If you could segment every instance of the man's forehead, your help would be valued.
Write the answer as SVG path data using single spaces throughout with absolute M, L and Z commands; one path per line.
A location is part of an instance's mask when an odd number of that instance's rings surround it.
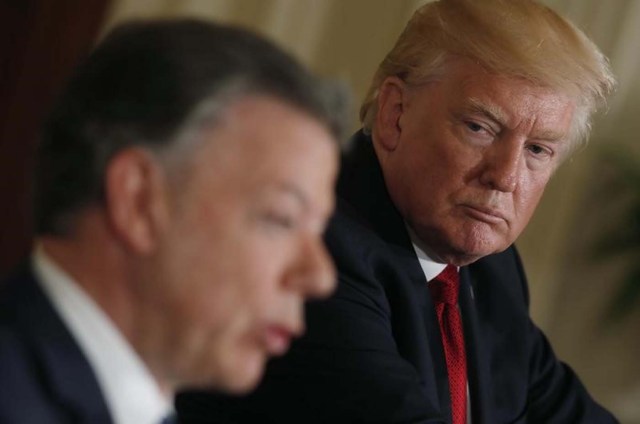
M 528 119 L 535 119 L 539 128 L 546 133 L 554 133 L 556 137 L 561 137 L 569 131 L 575 110 L 575 101 L 563 92 L 542 85 L 536 84 L 523 78 L 495 74 L 473 75 L 466 74 L 450 81 L 451 85 L 458 93 L 458 98 L 462 107 L 472 112 L 482 113 L 499 124 L 509 126 Z
M 543 98 L 554 98 L 567 102 L 573 98 L 565 89 L 557 88 L 527 76 L 491 70 L 477 61 L 461 57 L 452 57 L 447 60 L 441 80 L 446 81 L 451 85 L 471 94 L 475 92 L 486 92 L 490 94 L 496 91 L 507 92 L 513 97 L 524 96 Z
M 573 112 L 573 105 L 565 103 L 558 103 L 556 108 L 553 104 L 538 110 L 535 107 L 528 111 L 525 107 L 516 108 L 509 104 L 504 105 L 502 102 L 495 102 L 490 98 L 485 100 L 475 97 L 466 97 L 463 104 L 465 110 L 471 113 L 482 115 L 489 119 L 493 122 L 503 127 L 508 127 L 529 119 L 535 119 L 538 129 L 536 137 L 551 140 L 561 139 L 567 134 L 571 120 Z

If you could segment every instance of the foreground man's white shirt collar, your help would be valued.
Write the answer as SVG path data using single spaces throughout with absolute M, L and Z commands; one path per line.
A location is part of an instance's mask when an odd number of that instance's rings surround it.
M 115 424 L 157 424 L 172 411 L 172 399 L 165 397 L 155 380 L 137 354 L 106 315 L 84 290 L 49 257 L 45 253 L 41 246 L 37 246 L 32 257 L 33 269 L 38 282 L 85 355 L 94 371 Z

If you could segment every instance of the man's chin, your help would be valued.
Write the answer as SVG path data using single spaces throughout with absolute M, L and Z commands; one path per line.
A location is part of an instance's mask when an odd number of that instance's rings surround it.
M 410 227 L 419 241 L 419 247 L 432 259 L 438 262 L 461 266 L 468 265 L 486 256 L 504 251 L 511 245 L 509 231 L 501 226 L 498 227 L 474 220 L 465 219 L 448 221 L 446 226 L 436 227 Z
M 239 395 L 243 395 L 248 393 L 255 389 L 263 377 L 265 366 L 265 360 L 252 359 L 251 361 L 246 361 L 231 368 L 226 371 L 226 376 L 222 377 L 219 381 L 214 382 L 216 389 L 222 391 L 232 394 Z
M 484 257 L 506 250 L 511 243 L 505 243 L 501 240 L 499 241 L 488 238 L 476 239 L 468 238 L 459 242 L 454 240 L 445 248 L 441 249 L 438 253 L 439 258 L 442 262 L 458 266 L 465 266 L 471 264 Z
M 442 262 L 460 267 L 463 266 L 469 265 L 475 262 L 483 257 L 484 255 L 469 254 L 459 253 L 451 253 L 453 254 L 443 255 Z

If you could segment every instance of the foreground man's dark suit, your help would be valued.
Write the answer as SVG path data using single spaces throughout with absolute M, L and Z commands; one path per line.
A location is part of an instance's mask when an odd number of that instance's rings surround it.
M 257 391 L 246 398 L 232 398 L 194 392 L 179 395 L 177 403 L 179 415 L 187 423 L 210 422 L 253 423 L 450 423 L 448 384 L 438 324 L 425 279 L 401 217 L 390 200 L 369 138 L 358 133 L 353 151 L 346 156 L 338 186 L 339 204 L 327 234 L 327 241 L 339 271 L 339 287 L 330 300 L 309 305 L 307 315 L 307 334 L 293 346 L 289 354 L 269 364 L 265 379 Z M 461 268 L 460 306 L 464 323 L 473 424 L 530 423 L 616 423 L 615 419 L 592 400 L 572 371 L 556 359 L 546 339 L 529 318 L 527 285 L 521 263 L 514 247 L 502 253 L 486 257 L 469 266 Z
M 28 266 L 24 266 L 14 277 L 0 283 L 0 424 L 108 424 L 112 421 L 92 369 L 78 346 L 37 283 Z

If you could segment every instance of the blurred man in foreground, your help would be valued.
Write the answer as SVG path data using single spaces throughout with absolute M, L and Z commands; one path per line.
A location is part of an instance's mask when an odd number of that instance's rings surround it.
M 338 290 L 328 301 L 315 303 L 308 309 L 308 332 L 285 357 L 270 364 L 265 380 L 254 394 L 244 399 L 215 398 L 201 393 L 178 397 L 178 412 L 193 423 L 201 417 L 228 417 L 230 422 L 293 423 L 448 423 L 460 424 L 545 423 L 613 423 L 616 419 L 594 402 L 571 369 L 557 359 L 543 334 L 529 319 L 527 283 L 518 254 L 512 245 L 529 221 L 552 174 L 587 136 L 591 116 L 615 85 L 606 60 L 585 35 L 547 7 L 530 0 L 442 0 L 426 4 L 418 10 L 378 70 L 360 112 L 364 129 L 355 136 L 352 150 L 346 154 L 338 186 L 338 209 L 326 236 L 339 272 Z
M 36 194 L 37 236 L 32 260 L 1 286 L 0 305 L 0 423 L 157 423 L 172 413 L 172 396 L 178 385 L 203 386 L 233 392 L 246 392 L 257 384 L 268 356 L 284 354 L 292 338 L 303 334 L 303 300 L 328 295 L 335 286 L 334 270 L 321 236 L 333 208 L 342 97 L 339 91 L 313 78 L 292 59 L 270 43 L 244 30 L 193 21 L 128 23 L 112 32 L 75 73 L 52 114 L 40 146 Z

